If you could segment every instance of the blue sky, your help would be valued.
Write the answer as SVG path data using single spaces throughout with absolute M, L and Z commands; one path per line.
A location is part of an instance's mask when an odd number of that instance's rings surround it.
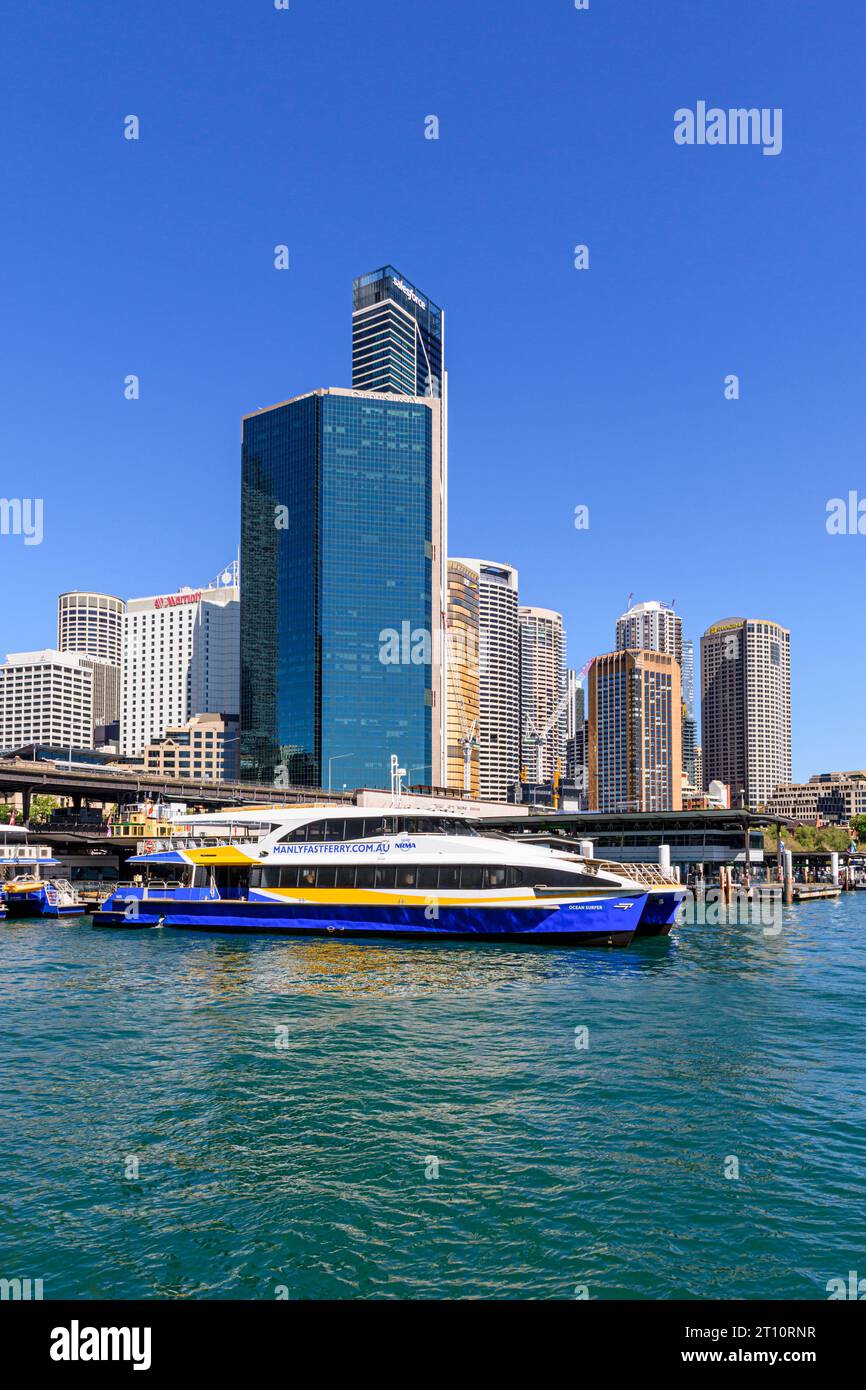
M 866 490 L 864 388 L 863 3 L 732 0 L 714 7 L 689 0 L 596 0 L 582 13 L 568 0 L 355 0 L 293 0 L 287 13 L 268 0 L 88 0 L 86 5 L 5 6 L 1 35 L 6 63 L 0 99 L 6 210 L 2 223 L 3 429 L 0 495 L 44 498 L 44 543 L 0 535 L 0 650 L 22 650 L 54 642 L 56 593 L 67 587 L 96 587 L 130 597 L 211 579 L 238 546 L 240 415 L 320 385 L 349 385 L 351 278 L 390 261 L 446 309 L 450 402 L 450 552 L 508 560 L 521 569 L 521 599 L 564 611 L 572 665 L 609 648 L 628 594 L 676 602 L 691 637 L 725 615 L 771 617 L 792 628 L 794 775 L 866 764 L 862 618 L 866 536 L 827 535 L 827 500 Z M 675 110 L 697 104 L 783 108 L 783 153 L 771 159 L 755 147 L 679 147 L 673 140 Z M 289 244 L 291 270 L 273 270 L 275 244 Z M 590 246 L 590 270 L 573 269 L 575 244 Z M 141 399 L 124 400 L 126 374 L 141 376 Z M 140 116 L 140 141 L 122 138 L 126 115 Z M 724 377 L 739 374 L 741 399 L 724 400 Z M 427 115 L 440 117 L 439 141 L 423 138 Z M 588 531 L 572 524 L 579 504 L 591 509 Z

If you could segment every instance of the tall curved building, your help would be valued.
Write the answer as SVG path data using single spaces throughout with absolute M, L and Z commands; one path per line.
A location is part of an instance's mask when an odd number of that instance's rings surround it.
M 778 786 L 791 780 L 790 632 L 775 622 L 734 617 L 711 625 L 701 639 L 701 711 L 704 785 L 716 779 L 730 788 L 731 805 L 757 809 L 765 805 Z
M 93 684 L 92 719 L 93 727 L 91 743 L 97 736 L 96 730 L 117 721 L 120 711 L 120 690 L 123 653 L 123 625 L 126 603 L 113 595 L 91 591 L 67 591 L 58 597 L 58 651 L 84 657 L 92 672 Z
M 504 801 L 519 777 L 520 745 L 519 628 L 518 570 L 509 564 L 462 557 L 453 562 L 473 571 L 478 577 L 480 653 L 480 682 L 479 794 L 482 799 Z
M 102 659 L 119 668 L 122 660 L 123 617 L 126 607 L 124 601 L 112 595 L 88 591 L 70 591 L 60 595 L 58 601 L 58 650 Z

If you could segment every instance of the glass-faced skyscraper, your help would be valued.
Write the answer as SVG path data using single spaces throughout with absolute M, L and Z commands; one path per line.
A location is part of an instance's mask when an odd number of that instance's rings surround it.
M 406 770 L 405 782 L 443 785 L 442 674 L 435 634 L 444 586 L 444 504 L 441 400 L 330 388 L 313 392 L 244 417 L 242 457 L 241 776 L 257 782 L 333 788 L 389 785 L 392 753 Z
M 390 392 L 414 396 L 442 396 L 444 312 L 391 266 L 386 266 L 356 279 L 353 284 L 352 385 L 358 390 Z

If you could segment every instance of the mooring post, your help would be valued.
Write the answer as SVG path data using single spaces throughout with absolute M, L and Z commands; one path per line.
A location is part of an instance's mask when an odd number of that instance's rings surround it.
M 784 879 L 784 901 L 787 906 L 793 904 L 793 864 L 792 851 L 786 850 L 783 857 Z

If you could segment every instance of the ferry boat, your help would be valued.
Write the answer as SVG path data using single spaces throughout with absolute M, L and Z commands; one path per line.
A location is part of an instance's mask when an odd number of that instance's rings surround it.
M 572 852 L 514 840 L 455 814 L 434 810 L 312 806 L 213 813 L 187 819 L 190 837 L 128 860 L 140 882 L 121 883 L 93 917 L 94 926 L 132 927 L 161 926 L 209 931 L 351 936 L 625 946 L 631 941 L 647 902 L 648 887 L 614 868 L 602 868 Z
M 45 870 L 58 867 L 60 862 L 52 857 L 50 846 L 31 843 L 7 843 L 13 828 L 3 826 L 3 841 L 0 845 L 0 899 L 3 918 L 57 917 L 79 915 L 85 911 L 85 906 L 67 878 L 44 877 Z M 22 828 L 14 833 L 25 837 L 28 832 Z

